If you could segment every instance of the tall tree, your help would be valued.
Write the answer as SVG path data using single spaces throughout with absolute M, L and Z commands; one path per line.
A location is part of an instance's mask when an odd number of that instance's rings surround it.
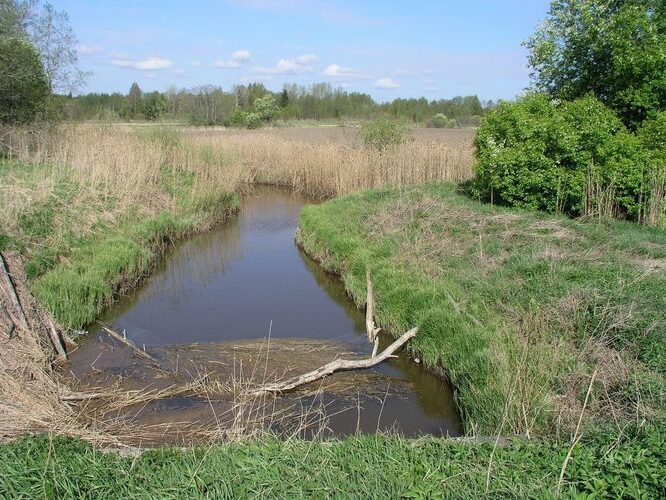
M 78 66 L 78 56 L 76 50 L 77 39 L 72 29 L 66 12 L 56 10 L 50 3 L 37 0 L 0 0 L 0 36 L 9 36 L 23 39 L 31 43 L 37 49 L 52 92 L 57 93 L 68 93 L 78 90 L 83 84 L 88 75 L 80 70 Z
M 0 37 L 0 122 L 8 124 L 22 124 L 32 122 L 44 108 L 45 103 L 49 94 L 48 81 L 37 52 L 29 43 L 24 40 L 13 37 Z
M 289 97 L 288 92 L 286 88 L 284 88 L 281 94 L 279 104 L 281 108 L 285 108 L 289 106 Z
M 53 93 L 65 93 L 78 90 L 83 84 L 87 75 L 78 68 L 78 56 L 76 50 L 77 39 L 69 23 L 69 18 L 66 12 L 56 10 L 50 3 L 46 2 L 34 8 L 31 32 L 32 41 L 39 51 L 44 68 Z
M 662 0 L 553 0 L 546 20 L 525 43 L 530 52 L 529 59 L 534 84 L 537 89 L 565 99 L 572 99 L 591 93 L 618 113 L 627 125 L 634 128 L 646 118 L 666 109 L 666 2 Z
M 141 102 L 143 93 L 139 86 L 136 82 L 133 82 L 130 88 L 128 95 L 128 99 L 130 107 L 130 111 L 133 117 L 139 114 L 141 110 Z

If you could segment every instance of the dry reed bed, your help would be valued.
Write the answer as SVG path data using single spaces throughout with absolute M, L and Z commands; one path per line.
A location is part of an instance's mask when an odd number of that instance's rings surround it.
M 224 133 L 200 131 L 187 134 L 187 141 L 196 148 L 223 153 L 230 153 L 252 171 L 253 177 L 259 182 L 284 185 L 320 198 L 335 197 L 366 189 L 385 186 L 398 187 L 432 181 L 463 181 L 471 178 L 473 174 L 473 150 L 471 146 L 471 136 L 460 135 L 453 140 L 444 140 L 416 137 L 399 146 L 383 151 L 378 151 L 359 144 L 354 131 L 331 134 L 330 138 L 325 134 L 286 134 L 281 129 L 261 131 L 233 131 Z
M 55 220 L 56 226 L 63 231 L 74 231 L 84 236 L 100 223 L 115 224 L 128 213 L 138 217 L 147 217 L 163 211 L 178 211 L 178 200 L 165 189 L 165 171 L 177 170 L 194 174 L 192 197 L 205 198 L 216 193 L 237 191 L 239 185 L 248 182 L 247 171 L 238 164 L 229 164 L 203 156 L 198 152 L 180 143 L 180 135 L 174 131 L 141 136 L 135 132 L 107 126 L 83 126 L 56 126 L 45 130 L 6 129 L 0 131 L 0 146 L 11 157 L 26 165 L 37 165 L 43 168 L 27 168 L 23 171 L 6 173 L 0 186 L 0 228 L 7 234 L 14 236 L 19 234 L 18 223 L 20 215 L 45 204 L 63 187 L 71 191 L 67 195 L 66 220 Z M 62 231 L 55 230 L 55 238 Z

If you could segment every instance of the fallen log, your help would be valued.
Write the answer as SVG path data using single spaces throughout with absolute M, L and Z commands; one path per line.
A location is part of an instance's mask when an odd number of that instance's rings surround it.
M 410 339 L 416 335 L 418 328 L 413 328 L 403 334 L 390 345 L 380 354 L 369 358 L 358 360 L 351 360 L 337 359 L 315 370 L 299 376 L 294 377 L 285 381 L 267 384 L 257 388 L 250 392 L 250 395 L 260 395 L 266 393 L 285 392 L 320 379 L 332 374 L 337 371 L 370 368 L 393 356 L 393 353 L 401 347 Z
M 108 334 L 112 337 L 125 345 L 142 357 L 151 361 L 158 364 L 158 360 L 149 354 L 145 351 L 140 349 L 130 340 L 104 325 L 102 325 L 102 329 Z

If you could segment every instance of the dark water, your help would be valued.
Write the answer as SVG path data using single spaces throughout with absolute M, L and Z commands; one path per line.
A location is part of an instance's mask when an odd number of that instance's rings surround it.
M 347 350 L 370 355 L 371 347 L 366 341 L 364 313 L 349 300 L 339 279 L 325 272 L 295 245 L 294 236 L 301 208 L 312 201 L 302 196 L 274 188 L 256 188 L 245 200 L 243 211 L 237 219 L 212 232 L 194 237 L 173 249 L 144 284 L 110 310 L 101 320 L 128 335 L 136 344 L 149 347 L 197 343 L 215 343 L 266 337 L 279 338 L 321 339 L 345 343 Z M 342 412 L 330 418 L 330 426 L 337 435 L 353 432 L 358 428 L 369 433 L 378 429 L 393 429 L 407 436 L 424 434 L 459 435 L 461 427 L 450 387 L 440 379 L 427 372 L 404 354 L 372 370 L 409 388 L 409 392 L 398 398 L 369 398 L 363 402 L 363 412 Z M 91 328 L 91 333 L 72 357 L 72 370 L 79 373 L 89 365 L 95 348 L 93 340 L 100 335 L 98 328 Z

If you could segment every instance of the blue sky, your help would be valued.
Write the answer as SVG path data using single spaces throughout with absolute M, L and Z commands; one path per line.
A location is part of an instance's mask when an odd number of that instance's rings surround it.
M 309 83 L 327 81 L 337 86 L 369 93 L 380 101 L 401 97 L 447 98 L 457 95 L 478 94 L 482 99 L 513 98 L 529 84 L 525 49 L 520 46 L 546 14 L 550 0 L 466 0 L 413 1 L 290 0 L 116 1 L 52 0 L 54 7 L 67 12 L 80 43 L 78 48 L 81 68 L 93 73 L 84 92 L 126 92 L 134 80 L 145 90 L 165 90 L 169 87 L 188 88 L 210 83 L 228 89 L 234 84 L 260 81 L 272 90 L 279 90 L 284 83 Z

